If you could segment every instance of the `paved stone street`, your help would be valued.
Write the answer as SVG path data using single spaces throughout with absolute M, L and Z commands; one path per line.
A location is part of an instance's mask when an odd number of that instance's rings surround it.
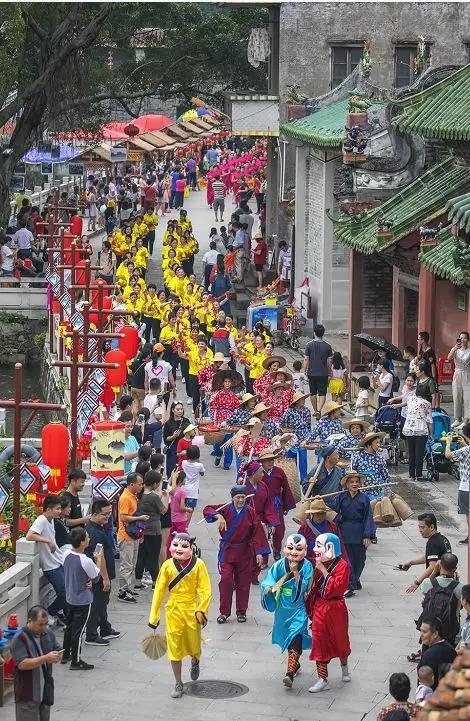
M 247 624 L 239 625 L 233 620 L 219 627 L 215 620 L 218 614 L 217 532 L 215 527 L 196 523 L 201 517 L 201 509 L 207 502 L 224 503 L 235 477 L 234 471 L 215 469 L 208 449 L 203 449 L 202 458 L 208 471 L 201 486 L 201 499 L 190 530 L 196 534 L 213 581 L 213 600 L 208 625 L 203 633 L 205 640 L 201 666 L 201 679 L 229 680 L 245 684 L 250 692 L 234 699 L 214 700 L 184 696 L 179 700 L 169 699 L 173 683 L 169 665 L 165 659 L 153 662 L 146 658 L 139 647 L 146 633 L 151 591 L 141 592 L 137 605 L 131 607 L 116 600 L 114 589 L 109 618 L 122 635 L 105 650 L 84 646 L 83 657 L 96 665 L 93 672 L 71 673 L 66 666 L 55 666 L 56 700 L 52 715 L 53 721 L 127 721 L 131 718 L 143 721 L 168 718 L 175 721 L 261 721 L 269 718 L 275 721 L 372 721 L 387 700 L 387 678 L 393 671 L 406 671 L 415 680 L 415 666 L 407 662 L 406 655 L 417 648 L 417 635 L 413 620 L 419 614 L 420 594 L 406 595 L 404 589 L 414 577 L 413 570 L 405 574 L 392 569 L 398 562 L 423 552 L 424 544 L 417 530 L 416 514 L 425 510 L 433 510 L 460 559 L 461 578 L 466 578 L 466 550 L 456 544 L 465 534 L 463 521 L 456 513 L 457 482 L 445 476 L 438 484 L 403 482 L 400 491 L 413 507 L 415 515 L 400 528 L 380 530 L 378 544 L 370 547 L 363 582 L 364 589 L 349 601 L 352 654 L 350 660 L 352 683 L 342 685 L 338 660 L 330 664 L 330 690 L 312 697 L 307 691 L 314 677 L 314 666 L 304 654 L 301 672 L 292 690 L 286 691 L 282 684 L 286 659 L 270 641 L 272 615 L 261 609 L 258 588 L 252 587 Z M 203 193 L 190 199 L 188 207 L 203 253 L 213 215 L 200 208 Z M 11 699 L 0 715 L 3 721 L 13 721 L 14 710 Z M 293 531 L 297 526 L 289 519 L 288 528 Z M 189 681 L 187 662 L 184 670 Z

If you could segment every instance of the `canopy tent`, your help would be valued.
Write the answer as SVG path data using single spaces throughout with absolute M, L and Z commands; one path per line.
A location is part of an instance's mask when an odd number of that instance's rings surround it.
M 30 149 L 22 158 L 22 162 L 29 164 L 51 163 L 55 164 L 67 162 L 76 156 L 78 154 L 78 150 L 67 145 L 61 144 L 55 147 L 56 151 L 53 154 L 52 151 L 45 151 L 34 148 Z

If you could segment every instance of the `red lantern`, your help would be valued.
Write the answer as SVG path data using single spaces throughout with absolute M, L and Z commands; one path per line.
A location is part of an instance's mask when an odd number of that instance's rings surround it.
M 60 312 L 60 302 L 57 300 L 53 300 L 52 303 L 52 312 L 54 315 L 58 315 Z
M 63 472 L 66 469 L 69 456 L 69 443 L 70 441 L 69 432 L 66 426 L 59 422 L 51 422 L 43 427 L 41 436 L 42 438 L 42 457 L 45 464 L 50 467 L 50 476 L 49 489 L 52 480 L 53 486 L 62 476 L 65 483 L 65 476 Z
M 83 223 L 83 218 L 78 215 L 74 215 L 71 219 L 71 223 L 70 230 L 71 234 L 75 236 L 80 236 L 82 235 Z
M 115 392 L 110 385 L 106 385 L 99 397 L 99 401 L 103 404 L 108 412 L 115 400 L 116 396 Z
M 124 133 L 130 137 L 134 137 L 138 135 L 141 131 L 140 131 L 139 127 L 132 123 L 130 123 L 124 127 Z
M 55 494 L 61 491 L 64 487 L 66 482 L 67 474 L 67 466 L 65 465 L 57 469 L 58 473 L 56 476 L 50 476 L 47 482 L 47 489 L 49 493 Z
M 119 339 L 119 349 L 125 353 L 127 360 L 132 360 L 137 354 L 139 346 L 139 337 L 137 329 L 132 326 L 125 326 L 120 329 L 120 333 L 126 337 Z
M 111 386 L 113 390 L 117 393 L 120 387 L 126 383 L 127 379 L 127 355 L 121 350 L 113 349 L 107 352 L 104 359 L 106 363 L 118 364 L 116 368 L 106 368 L 105 373 L 107 385 Z

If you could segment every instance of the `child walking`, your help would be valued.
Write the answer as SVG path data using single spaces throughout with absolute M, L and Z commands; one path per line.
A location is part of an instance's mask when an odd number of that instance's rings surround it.
M 334 352 L 332 358 L 331 372 L 328 389 L 331 394 L 333 401 L 341 401 L 346 390 L 348 377 L 348 372 L 342 356 L 340 352 Z
M 299 392 L 303 394 L 309 392 L 309 388 L 307 376 L 303 371 L 303 365 L 301 360 L 297 360 L 293 362 L 293 385 L 294 391 Z
M 186 451 L 186 458 L 182 463 L 182 469 L 186 475 L 185 485 L 185 489 L 187 496 L 186 504 L 193 512 L 197 505 L 199 493 L 200 479 L 205 473 L 205 467 L 199 462 L 200 454 L 200 450 L 198 446 L 191 445 Z M 188 527 L 192 517 L 188 517 Z

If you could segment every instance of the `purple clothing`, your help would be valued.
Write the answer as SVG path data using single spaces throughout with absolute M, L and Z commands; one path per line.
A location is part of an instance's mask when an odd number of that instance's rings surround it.
M 196 161 L 193 159 L 191 158 L 187 161 L 186 166 L 187 171 L 192 173 L 196 171 Z

